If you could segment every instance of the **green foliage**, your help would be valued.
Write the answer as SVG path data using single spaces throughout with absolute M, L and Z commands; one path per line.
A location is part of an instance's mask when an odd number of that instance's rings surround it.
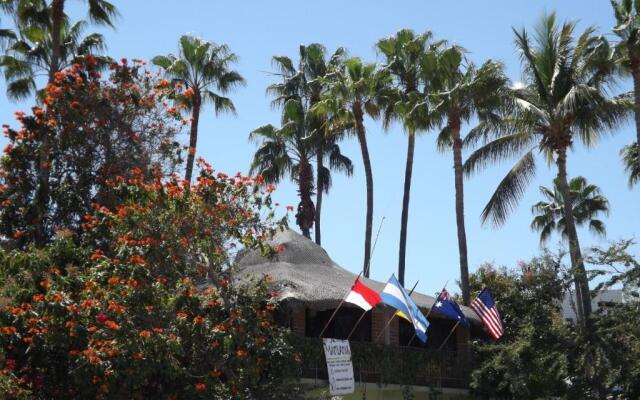
M 270 85 L 266 92 L 274 97 L 271 105 L 282 108 L 280 128 L 270 125 L 261 126 L 250 133 L 250 139 L 259 145 L 251 165 L 251 173 L 259 173 L 270 183 L 279 183 L 286 175 L 298 185 L 300 200 L 296 215 L 296 221 L 305 236 L 310 237 L 310 230 L 316 220 L 316 209 L 311 197 L 315 190 L 327 193 L 331 186 L 331 171 L 338 171 L 350 176 L 354 172 L 351 160 L 342 153 L 339 143 L 343 136 L 345 127 L 326 124 L 326 117 L 323 113 L 311 111 L 328 89 L 327 75 L 337 67 L 342 60 L 344 49 L 339 49 L 326 61 L 326 50 L 322 45 L 315 43 L 308 46 L 301 45 L 299 62 L 297 68 L 288 56 L 273 56 L 273 63 L 277 70 L 276 75 L 281 77 L 281 82 Z
M 533 399 L 559 396 L 566 391 L 565 379 L 569 374 L 568 346 L 576 339 L 576 335 L 562 319 L 560 307 L 563 294 L 563 282 L 559 277 L 560 266 L 549 255 L 520 265 L 521 271 L 495 270 L 490 264 L 481 268 L 470 277 L 471 291 L 477 293 L 484 287 L 489 288 L 498 306 L 506 332 L 498 342 L 492 343 L 473 342 L 479 367 L 472 374 L 471 387 L 480 394 L 501 398 Z
M 587 224 L 591 232 L 603 237 L 607 235 L 604 222 L 596 218 L 601 214 L 607 216 L 609 212 L 609 202 L 601 193 L 599 187 L 592 184 L 588 184 L 585 178 L 580 176 L 570 179 L 568 188 L 571 192 L 572 206 L 576 225 L 581 226 Z M 531 206 L 534 218 L 531 224 L 532 230 L 540 232 L 540 242 L 543 246 L 554 231 L 559 232 L 564 240 L 568 238 L 564 216 L 564 202 L 563 197 L 556 179 L 552 188 L 542 186 L 538 189 L 545 199 Z
M 621 153 L 625 167 L 625 169 L 629 176 L 628 181 L 629 186 L 632 187 L 636 185 L 640 180 L 640 144 L 636 143 L 631 144 L 626 146 L 622 149 Z
M 18 100 L 28 98 L 37 90 L 37 77 L 42 74 L 46 75 L 50 74 L 52 41 L 50 28 L 45 24 L 40 24 L 31 21 L 21 23 L 17 28 L 18 38 L 9 42 L 4 55 L 0 57 L 0 68 L 2 68 L 7 85 L 7 97 Z M 58 61 L 59 70 L 70 67 L 73 63 L 80 62 L 90 55 L 97 63 L 97 67 L 103 68 L 111 62 L 110 58 L 97 54 L 105 50 L 106 46 L 102 34 L 92 33 L 86 36 L 82 36 L 87 24 L 82 20 L 71 25 L 65 21 L 61 27 L 61 39 L 60 57 Z
M 110 79 L 103 79 L 95 68 L 95 60 L 88 58 L 86 63 L 56 74 L 56 79 L 44 93 L 43 105 L 34 107 L 30 116 L 20 112 L 15 115 L 22 126 L 16 130 L 4 126 L 9 142 L 1 159 L 0 194 L 0 230 L 12 246 L 23 246 L 41 233 L 44 242 L 54 236 L 57 231 L 71 230 L 75 232 L 82 231 L 83 216 L 91 211 L 91 204 L 96 202 L 112 208 L 119 199 L 112 189 L 114 182 L 129 179 L 136 168 L 148 174 L 153 170 L 160 175 L 171 173 L 179 157 L 176 136 L 180 131 L 179 117 L 165 103 L 171 88 L 146 73 L 140 62 L 130 66 L 127 62 L 112 65 Z
M 479 124 L 472 134 L 485 142 L 482 146 L 471 154 L 465 164 L 465 171 L 470 174 L 492 163 L 503 161 L 517 156 L 521 157 L 501 182 L 482 212 L 482 221 L 502 225 L 524 194 L 524 190 L 535 174 L 536 166 L 534 152 L 539 150 L 549 162 L 563 158 L 556 156 L 566 151 L 574 142 L 579 141 L 588 146 L 594 145 L 600 137 L 619 126 L 630 114 L 631 101 L 627 96 L 611 97 L 608 92 L 616 78 L 611 67 L 613 63 L 611 48 L 605 38 L 595 34 L 595 28 L 590 27 L 578 36 L 574 36 L 575 22 L 558 23 L 554 13 L 541 18 L 532 36 L 527 29 L 515 30 L 516 46 L 522 56 L 523 84 L 513 89 L 510 93 L 514 101 L 499 120 L 492 119 Z
M 503 399 L 534 399 L 555 397 L 573 399 L 600 399 L 615 393 L 628 400 L 638 397 L 638 360 L 640 356 L 640 337 L 636 321 L 640 316 L 640 303 L 637 296 L 640 272 L 640 264 L 629 252 L 631 241 L 623 241 L 605 249 L 593 249 L 585 261 L 596 267 L 594 275 L 611 275 L 610 279 L 598 287 L 596 291 L 622 282 L 633 294 L 623 303 L 602 304 L 592 316 L 589 330 L 581 334 L 573 324 L 562 320 L 560 306 L 564 295 L 571 283 L 559 259 L 547 254 L 528 263 L 521 263 L 518 270 L 498 270 L 487 264 L 471 276 L 472 291 L 477 292 L 486 286 L 490 289 L 502 317 L 505 333 L 499 341 L 492 343 L 477 341 L 473 344 L 478 367 L 473 371 L 471 386 L 477 394 Z
M 210 167 L 204 163 L 198 185 L 188 190 L 177 181 L 164 181 L 154 176 L 149 182 L 140 172 L 135 180 L 116 186 L 122 201 L 115 209 L 99 206 L 86 219 L 88 231 L 75 242 L 65 236 L 40 249 L 31 248 L 0 253 L 0 285 L 6 306 L 0 313 L 0 358 L 4 367 L 0 372 L 0 386 L 5 398 L 20 398 L 32 391 L 35 398 L 192 399 L 276 399 L 296 388 L 291 387 L 297 368 L 285 330 L 274 325 L 273 315 L 276 305 L 268 284 L 268 277 L 252 282 L 234 281 L 232 258 L 237 248 L 261 249 L 265 256 L 276 252 L 263 241 L 283 224 L 275 219 L 270 198 L 261 182 L 239 176 L 231 178 L 223 174 L 214 175 Z

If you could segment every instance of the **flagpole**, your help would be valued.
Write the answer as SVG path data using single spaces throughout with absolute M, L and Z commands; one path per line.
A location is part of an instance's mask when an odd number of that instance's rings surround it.
M 352 329 L 348 336 L 346 340 L 349 340 L 355 331 L 359 324 L 362 320 L 368 311 L 366 310 L 364 310 L 359 318 Z
M 442 349 L 447 342 L 450 337 L 453 333 L 460 323 L 460 320 L 458 320 L 448 335 L 445 339 L 443 343 L 441 345 L 438 350 L 442 350 Z
M 322 337 L 324 333 L 335 316 L 344 303 L 346 299 L 346 298 L 351 291 L 351 287 L 350 286 L 349 290 L 343 297 L 337 308 L 334 311 L 322 330 L 318 338 L 322 338 Z M 355 281 L 359 279 L 363 272 L 361 271 L 358 275 Z
M 432 306 L 425 317 L 426 320 L 428 318 L 432 311 L 440 296 L 440 294 L 438 294 Z M 416 335 L 415 329 L 414 328 L 414 333 L 407 345 L 407 348 L 411 344 Z M 448 279 L 443 287 L 443 289 L 445 289 L 447 284 L 448 284 Z
M 377 343 L 380 338 L 380 337 L 386 330 L 395 317 L 396 316 L 396 312 L 394 312 L 394 313 L 390 319 L 389 319 L 384 327 L 380 332 L 373 343 Z M 409 291 L 409 296 L 411 295 L 419 282 L 419 279 L 414 285 L 410 292 Z

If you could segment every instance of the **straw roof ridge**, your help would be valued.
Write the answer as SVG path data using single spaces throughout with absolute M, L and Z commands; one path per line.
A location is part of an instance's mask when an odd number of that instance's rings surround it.
M 275 258 L 271 259 L 262 256 L 258 250 L 240 251 L 236 258 L 237 276 L 240 282 L 245 282 L 268 275 L 273 279 L 274 289 L 280 292 L 280 301 L 298 302 L 317 310 L 324 310 L 335 308 L 347 294 L 357 275 L 343 268 L 334 262 L 323 248 L 312 241 L 292 230 L 288 229 L 276 233 L 268 242 L 271 246 L 284 246 L 283 251 L 279 252 Z M 419 307 L 429 310 L 433 305 L 435 297 L 415 292 L 410 296 Z M 361 282 L 380 293 L 386 283 L 362 277 Z M 469 307 L 461 306 L 465 316 L 475 322 L 479 322 L 477 315 Z M 438 316 L 434 312 L 431 316 Z

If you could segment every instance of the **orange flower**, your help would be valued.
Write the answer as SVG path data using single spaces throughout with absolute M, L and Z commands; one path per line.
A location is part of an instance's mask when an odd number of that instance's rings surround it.
M 246 357 L 248 354 L 247 350 L 239 349 L 237 350 L 236 351 L 236 355 L 239 357 Z
M 206 389 L 206 385 L 203 383 L 196 383 L 194 386 L 197 391 L 205 391 Z
M 137 264 L 141 266 L 145 266 L 146 264 L 146 262 L 142 256 L 138 255 L 133 255 L 129 257 L 129 261 L 132 263 Z
M 266 339 L 264 338 L 256 338 L 255 341 L 256 344 L 262 344 L 266 342 Z
M 144 330 L 139 333 L 139 336 L 144 338 L 148 338 L 150 337 L 152 333 L 151 332 L 147 330 Z
M 193 323 L 197 325 L 203 324 L 206 320 L 204 317 L 200 316 L 196 316 L 193 320 Z
M 13 326 L 4 326 L 6 327 L 1 327 L 0 330 L 1 333 L 9 335 L 17 333 L 17 328 Z
M 185 313 L 179 312 L 181 313 L 177 313 L 177 315 L 176 315 L 178 319 L 185 319 L 189 316 Z
M 40 286 L 41 286 L 46 289 L 50 288 L 51 284 L 51 282 L 47 279 L 45 279 L 40 282 Z
M 103 255 L 103 251 L 100 249 L 96 249 L 89 258 L 94 261 L 101 259 Z
M 108 319 L 105 323 L 105 325 L 108 329 L 113 330 L 119 330 L 120 328 L 120 327 L 116 322 L 109 320 Z

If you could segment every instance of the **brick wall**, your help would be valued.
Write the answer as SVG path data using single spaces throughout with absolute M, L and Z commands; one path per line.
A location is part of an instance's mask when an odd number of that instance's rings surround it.
M 393 345 L 398 345 L 399 341 L 398 321 L 395 317 L 387 327 L 388 320 L 393 316 L 393 312 L 389 308 L 383 307 L 377 307 L 372 310 L 372 341 L 375 341 L 380 336 L 376 343 L 381 343 Z M 382 334 L 379 333 L 387 326 L 386 332 Z

